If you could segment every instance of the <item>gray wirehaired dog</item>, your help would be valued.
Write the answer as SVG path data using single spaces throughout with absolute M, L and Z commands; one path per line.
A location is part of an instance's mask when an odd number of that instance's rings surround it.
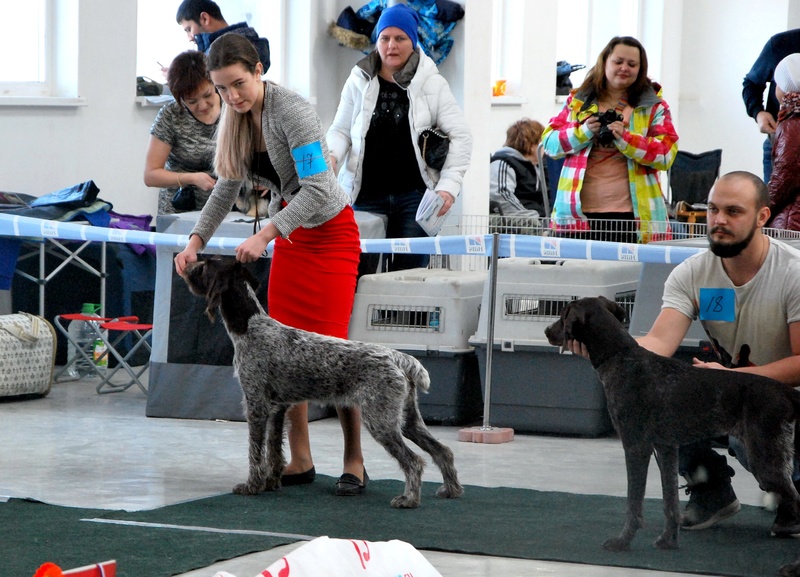
M 434 438 L 424 424 L 417 405 L 417 389 L 428 390 L 430 383 L 428 372 L 414 357 L 383 346 L 339 339 L 289 327 L 269 318 L 253 292 L 259 282 L 242 265 L 232 259 L 212 259 L 191 263 L 186 267 L 184 278 L 191 292 L 207 299 L 207 313 L 213 321 L 218 308 L 234 347 L 234 366 L 245 397 L 245 409 L 249 431 L 249 474 L 246 482 L 235 487 L 234 493 L 248 495 L 278 489 L 284 465 L 283 436 L 285 413 L 291 405 L 305 401 L 316 401 L 327 404 L 360 407 L 364 426 L 398 463 L 405 476 L 405 492 L 390 501 L 393 508 L 413 508 L 419 505 L 424 460 L 408 448 L 403 438 L 409 439 L 429 454 L 442 472 L 444 483 L 437 491 L 437 497 L 458 498 L 464 491 L 457 478 L 452 451 Z

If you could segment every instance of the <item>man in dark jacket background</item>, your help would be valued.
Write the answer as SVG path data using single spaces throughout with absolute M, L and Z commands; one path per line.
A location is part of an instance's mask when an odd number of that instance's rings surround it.
M 794 29 L 773 35 L 767 42 L 750 70 L 744 78 L 742 95 L 748 115 L 756 120 L 760 131 L 767 135 L 763 148 L 764 181 L 769 182 L 772 170 L 771 154 L 772 150 L 772 137 L 776 128 L 779 105 L 775 95 L 774 72 L 776 67 L 781 60 L 790 54 L 800 52 L 800 29 Z M 765 106 L 764 99 L 764 92 L 769 82 L 769 88 Z
M 212 42 L 217 38 L 227 33 L 235 33 L 245 36 L 257 49 L 265 74 L 270 66 L 270 54 L 269 43 L 266 38 L 259 37 L 257 32 L 245 22 L 228 25 L 224 18 L 218 5 L 213 0 L 184 0 L 179 6 L 176 16 L 177 23 L 183 28 L 190 40 L 196 43 L 198 50 L 207 53 Z

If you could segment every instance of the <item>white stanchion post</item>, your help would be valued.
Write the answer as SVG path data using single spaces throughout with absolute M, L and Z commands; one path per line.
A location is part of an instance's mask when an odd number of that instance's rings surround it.
M 495 428 L 490 425 L 491 395 L 493 346 L 494 348 L 495 307 L 497 278 L 497 267 L 499 256 L 500 235 L 496 232 L 492 236 L 492 245 L 489 276 L 489 285 L 490 293 L 488 301 L 489 308 L 487 314 L 486 366 L 484 384 L 484 403 L 483 426 L 467 428 L 459 431 L 459 441 L 493 444 L 505 443 L 513 440 L 514 432 L 512 428 Z

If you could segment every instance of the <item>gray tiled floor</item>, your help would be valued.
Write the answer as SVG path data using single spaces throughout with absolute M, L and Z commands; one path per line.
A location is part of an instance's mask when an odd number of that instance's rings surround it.
M 146 418 L 145 397 L 138 389 L 110 395 L 96 395 L 93 380 L 56 384 L 47 398 L 0 402 L 0 496 L 29 497 L 58 505 L 131 510 L 145 509 L 228 492 L 233 484 L 246 477 L 246 425 L 242 423 Z M 460 476 L 463 484 L 516 487 L 624 496 L 626 484 L 621 445 L 616 438 L 583 439 L 518 434 L 512 442 L 499 445 L 472 444 L 457 441 L 458 428 L 432 427 L 434 434 L 454 450 Z M 580 575 L 590 577 L 689 577 L 682 574 L 423 551 L 425 555 L 444 577 L 510 577 L 546 574 L 555 577 Z M 338 476 L 341 471 L 342 438 L 337 420 L 329 419 L 310 424 L 316 468 L 323 475 Z M 252 577 L 297 545 L 290 545 L 228 561 L 186 574 L 182 577 L 211 577 L 221 569 L 239 577 Z M 365 432 L 365 457 L 371 478 L 400 478 L 399 470 L 385 453 Z M 752 476 L 737 467 L 734 485 L 742 503 L 759 504 L 762 496 Z M 647 497 L 660 496 L 657 467 L 651 463 Z M 425 471 L 425 480 L 436 480 L 438 472 L 433 466 Z M 617 529 L 621 519 L 609 521 L 609 533 Z

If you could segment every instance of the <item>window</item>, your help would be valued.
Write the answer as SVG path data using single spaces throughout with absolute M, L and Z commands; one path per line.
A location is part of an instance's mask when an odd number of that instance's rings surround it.
M 8 3 L 4 8 L 4 17 L 14 25 L 7 26 L 0 36 L 0 53 L 4 55 L 0 61 L 0 105 L 82 106 L 86 101 L 78 96 L 78 36 L 75 32 L 78 28 L 78 0 L 27 0 L 26 2 Z
M 4 9 L 7 22 L 13 22 L 14 26 L 8 26 L 0 36 L 0 51 L 4 56 L 0 61 L 0 94 L 7 96 L 46 96 L 50 94 L 48 68 L 50 64 L 47 52 L 47 44 L 49 17 L 48 0 L 31 0 L 27 2 L 9 3 Z
M 185 33 L 177 23 L 175 18 L 179 2 L 164 2 L 164 0 L 139 0 L 137 20 L 137 76 L 145 76 L 162 83 L 166 82 L 161 70 L 162 66 L 168 67 L 174 57 L 183 51 L 195 49 L 195 44 L 188 39 Z M 245 21 L 257 31 L 259 36 L 269 38 L 271 53 L 271 65 L 267 76 L 280 82 L 281 66 L 281 33 L 283 29 L 284 0 L 241 0 L 234 2 L 227 0 L 216 0 L 226 22 L 230 25 Z
M 564 60 L 572 64 L 584 64 L 586 68 L 573 72 L 569 77 L 574 87 L 579 86 L 603 49 L 613 36 L 632 36 L 640 39 L 640 0 L 572 0 L 568 2 L 558 2 L 557 60 Z
M 494 0 L 494 6 L 492 38 L 492 81 L 505 80 L 505 95 L 519 93 L 522 76 L 522 51 L 519 46 L 522 46 L 525 4 L 524 0 Z

